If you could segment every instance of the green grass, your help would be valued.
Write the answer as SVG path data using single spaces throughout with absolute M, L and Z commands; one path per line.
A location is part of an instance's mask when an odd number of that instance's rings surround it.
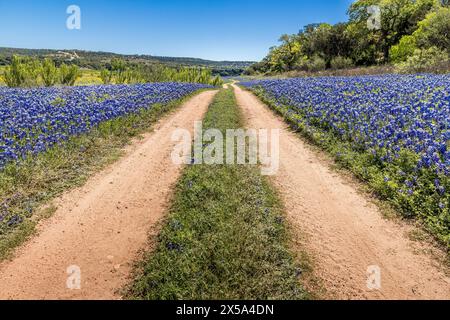
M 24 242 L 29 236 L 33 234 L 38 221 L 51 215 L 55 208 L 43 208 L 44 204 L 66 191 L 75 187 L 83 185 L 92 174 L 118 159 L 122 155 L 123 147 L 135 137 L 148 130 L 151 125 L 165 114 L 180 105 L 189 96 L 182 100 L 176 101 L 166 105 L 156 105 L 148 110 L 144 110 L 137 114 L 130 115 L 105 122 L 87 134 L 72 138 L 64 144 L 39 155 L 18 163 L 8 164 L 0 173 L 0 216 L 4 216 L 0 224 L 0 261 L 6 257 L 16 247 Z M 12 217 L 17 219 L 18 223 L 8 226 L 6 221 L 10 222 Z
M 103 83 L 100 77 L 100 71 L 88 69 L 82 69 L 81 71 L 81 75 L 77 80 L 75 83 L 76 86 L 91 85 L 99 85 L 103 84 Z
M 301 287 L 299 279 L 301 271 L 289 249 L 289 234 L 286 229 L 284 212 L 278 197 L 266 179 L 261 176 L 258 166 L 218 165 L 193 165 L 187 167 L 177 186 L 168 217 L 157 240 L 156 251 L 148 253 L 147 258 L 138 266 L 135 280 L 128 289 L 128 297 L 134 299 L 167 300 L 224 299 L 228 300 L 241 299 L 305 299 L 309 297 Z M 231 89 L 219 91 L 204 120 L 204 129 L 215 128 L 223 130 L 241 127 L 241 116 Z

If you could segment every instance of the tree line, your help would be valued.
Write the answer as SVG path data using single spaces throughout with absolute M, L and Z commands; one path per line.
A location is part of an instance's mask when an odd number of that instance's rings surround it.
M 297 34 L 289 35 L 283 35 L 280 39 L 281 45 L 272 48 L 267 56 L 260 62 L 253 65 L 247 70 L 247 74 L 273 74 L 294 71 L 307 71 L 311 72 L 329 69 L 343 69 L 352 67 L 394 64 L 400 71 L 411 72 L 417 72 L 433 68 L 438 69 L 442 64 L 444 71 L 448 71 L 450 50 L 450 12 L 448 0 L 359 0 L 352 3 L 348 11 L 349 21 L 332 25 L 325 23 L 312 24 L 305 27 Z
M 113 58 L 119 58 L 131 63 L 152 64 L 164 65 L 171 68 L 188 67 L 206 68 L 212 70 L 213 75 L 228 76 L 235 76 L 240 75 L 254 62 L 246 61 L 215 61 L 193 58 L 185 58 L 165 57 L 145 55 L 123 55 L 105 52 L 97 52 L 78 50 L 61 50 L 39 49 L 28 49 L 8 48 L 0 47 L 0 66 L 9 65 L 11 61 L 12 56 L 16 55 L 21 56 L 25 56 L 43 59 L 49 57 L 58 65 L 67 62 L 69 57 L 70 63 L 78 66 L 83 69 L 100 70 L 109 66 L 110 62 Z

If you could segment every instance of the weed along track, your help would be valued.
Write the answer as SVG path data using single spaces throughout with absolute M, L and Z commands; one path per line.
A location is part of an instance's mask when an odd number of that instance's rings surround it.
M 154 132 L 148 133 L 126 150 L 125 156 L 119 161 L 91 179 L 83 187 L 67 193 L 55 203 L 57 210 L 53 216 L 39 226 L 37 235 L 16 252 L 11 261 L 5 261 L 0 264 L 0 299 L 120 299 L 119 290 L 127 283 L 132 265 L 137 258 L 138 251 L 145 248 L 148 238 L 148 234 L 163 216 L 172 185 L 179 179 L 181 166 L 173 165 L 170 156 L 174 144 L 171 139 L 172 132 L 179 127 L 190 128 L 194 122 L 202 119 L 216 91 L 206 91 L 192 98 L 185 103 L 174 113 L 164 118 L 156 127 Z

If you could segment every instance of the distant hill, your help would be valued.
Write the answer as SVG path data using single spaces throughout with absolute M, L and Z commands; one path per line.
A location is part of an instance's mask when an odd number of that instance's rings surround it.
M 234 76 L 242 74 L 244 70 L 251 66 L 255 62 L 247 61 L 214 61 L 195 58 L 173 57 L 165 57 L 146 55 L 124 55 L 106 52 L 98 52 L 78 50 L 61 50 L 39 49 L 30 49 L 8 48 L 0 47 L 0 65 L 7 65 L 13 55 L 31 56 L 43 59 L 43 58 L 50 57 L 58 63 L 66 62 L 75 64 L 81 67 L 93 69 L 99 69 L 103 68 L 109 64 L 112 58 L 122 58 L 130 62 L 153 64 L 163 64 L 171 66 L 194 66 L 211 68 L 215 74 L 219 74 L 223 76 Z

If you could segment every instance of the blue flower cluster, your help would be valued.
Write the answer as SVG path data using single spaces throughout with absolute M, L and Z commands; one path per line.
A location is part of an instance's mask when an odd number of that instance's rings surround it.
M 291 107 L 290 112 L 297 113 L 303 125 L 331 130 L 343 139 L 350 140 L 358 148 L 369 151 L 383 162 L 391 162 L 398 158 L 402 150 L 407 149 L 420 156 L 417 167 L 435 168 L 439 172 L 449 176 L 450 160 L 450 76 L 428 75 L 411 76 L 387 75 L 383 76 L 309 78 L 301 78 L 282 80 L 267 80 L 243 83 L 242 85 L 253 88 L 261 87 L 277 104 Z
M 209 86 L 199 84 L 177 83 L 158 83 L 154 84 L 122 85 L 71 87 L 64 87 L 25 89 L 12 89 L 0 86 L 0 168 L 9 162 L 25 158 L 30 155 L 37 154 L 45 151 L 49 148 L 68 139 L 69 137 L 85 133 L 102 122 L 122 116 L 138 112 L 143 109 L 148 109 L 157 104 L 165 104 L 183 97 L 198 90 Z
M 264 80 L 241 83 L 269 102 L 272 107 L 281 112 L 292 125 L 334 155 L 338 160 L 367 182 L 382 197 L 388 199 L 407 217 L 420 216 L 429 229 L 450 247 L 450 75 L 384 75 L 378 76 L 302 78 L 274 80 Z

